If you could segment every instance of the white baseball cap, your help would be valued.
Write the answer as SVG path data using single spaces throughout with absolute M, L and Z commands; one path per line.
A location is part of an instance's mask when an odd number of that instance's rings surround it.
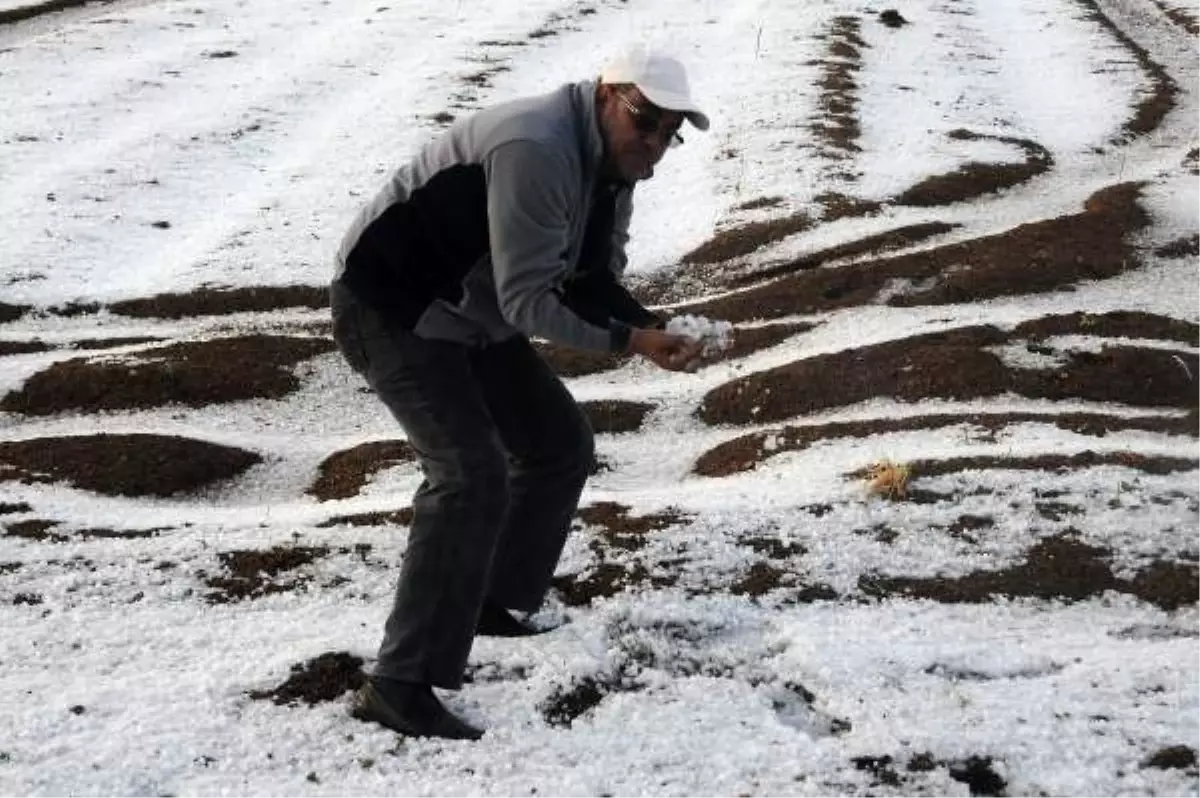
M 702 131 L 709 129 L 709 118 L 691 99 L 690 85 L 684 65 L 674 57 L 639 44 L 630 47 L 612 58 L 604 68 L 600 76 L 603 83 L 616 84 L 634 84 L 651 103 L 663 109 L 681 112 L 692 125 Z

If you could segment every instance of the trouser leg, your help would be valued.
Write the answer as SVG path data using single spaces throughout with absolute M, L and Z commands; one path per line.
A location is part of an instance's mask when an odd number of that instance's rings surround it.
M 358 304 L 335 313 L 335 338 L 351 364 L 363 372 L 372 388 L 404 429 L 421 462 L 425 478 L 414 499 L 414 516 L 391 610 L 375 668 L 375 675 L 452 689 L 460 687 L 489 576 L 496 543 L 508 503 L 507 461 L 483 396 L 478 392 L 467 348 L 452 343 L 426 340 L 404 330 L 389 328 L 378 315 Z
M 559 559 L 586 479 L 593 464 L 594 444 L 591 427 L 569 391 L 524 337 L 471 352 L 472 371 L 508 457 L 508 510 L 501 529 L 492 568 L 489 599 L 502 607 L 532 612 L 541 605 Z

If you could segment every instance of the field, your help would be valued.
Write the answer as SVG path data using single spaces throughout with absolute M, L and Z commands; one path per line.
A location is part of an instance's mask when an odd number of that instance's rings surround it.
M 0 3 L 0 794 L 1011 795 L 1197 795 L 1200 721 L 1200 430 L 1198 18 L 1195 0 L 942 0 L 891 9 L 841 0 L 503 0 L 495 3 L 337 0 L 54 3 Z M 533 620 L 557 629 L 532 640 L 477 640 L 465 689 L 441 697 L 488 733 L 478 744 L 406 739 L 348 717 L 349 694 L 370 670 L 403 552 L 419 470 L 399 428 L 334 350 L 326 304 L 334 250 L 358 206 L 421 143 L 473 109 L 595 75 L 611 50 L 637 38 L 669 43 L 688 63 L 714 129 L 690 132 L 636 195 L 628 283 L 655 308 L 733 322 L 734 348 L 694 374 L 670 374 L 640 360 L 538 345 L 593 419 L 599 455 L 548 604 Z

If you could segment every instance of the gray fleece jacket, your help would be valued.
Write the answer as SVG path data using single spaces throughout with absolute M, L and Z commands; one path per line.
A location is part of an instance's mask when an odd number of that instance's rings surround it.
M 625 267 L 632 188 L 625 184 L 604 183 L 599 172 L 604 153 L 594 103 L 594 81 L 566 85 L 549 94 L 505 103 L 459 120 L 394 173 L 378 195 L 360 211 L 337 252 L 336 279 L 357 298 L 418 335 L 479 346 L 521 334 L 575 347 L 596 350 L 624 350 L 632 326 L 651 326 L 660 320 L 634 300 L 618 281 Z

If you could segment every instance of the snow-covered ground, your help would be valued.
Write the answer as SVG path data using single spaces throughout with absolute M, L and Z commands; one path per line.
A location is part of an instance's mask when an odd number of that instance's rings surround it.
M 900 8 L 910 25 L 892 30 L 855 0 L 505 0 L 496 2 L 117 0 L 0 27 L 0 302 L 36 310 L 0 327 L 0 343 L 150 335 L 186 341 L 322 322 L 326 313 L 300 309 L 172 321 L 40 312 L 69 303 L 110 302 L 198 288 L 325 283 L 343 227 L 393 167 L 439 130 L 438 112 L 458 113 L 597 74 L 607 54 L 631 39 L 666 43 L 692 65 L 695 89 L 715 123 L 668 154 L 653 181 L 637 190 L 630 271 L 674 270 L 681 256 L 729 225 L 815 208 L 827 190 L 878 201 L 970 161 L 1019 162 L 1021 151 L 992 139 L 950 139 L 952 129 L 1036 141 L 1053 155 L 1053 169 L 1005 192 L 942 208 L 885 205 L 879 214 L 833 222 L 777 242 L 751 259 L 772 262 L 917 222 L 944 221 L 962 226 L 916 250 L 1078 212 L 1090 194 L 1118 182 L 1145 181 L 1144 268 L 1064 291 L 932 307 L 861 306 L 803 318 L 821 326 L 745 358 L 674 376 L 641 362 L 567 382 L 581 400 L 630 399 L 655 405 L 642 431 L 598 438 L 608 469 L 591 480 L 582 503 L 620 502 L 638 516 L 673 509 L 685 520 L 652 534 L 635 558 L 677 582 L 544 612 L 560 629 L 529 641 L 478 640 L 471 659 L 485 677 L 446 700 L 489 732 L 479 744 L 405 740 L 349 718 L 344 699 L 291 708 L 248 697 L 285 681 L 292 666 L 329 651 L 373 657 L 404 544 L 404 527 L 319 525 L 333 516 L 403 507 L 421 477 L 411 464 L 382 471 L 356 497 L 322 502 L 305 493 L 325 457 L 360 443 L 403 436 L 335 354 L 301 366 L 302 387 L 282 400 L 36 417 L 0 412 L 0 442 L 77 434 L 153 432 L 242 447 L 265 458 L 233 484 L 201 497 L 154 499 L 102 496 L 67 486 L 0 481 L 0 525 L 49 518 L 65 529 L 167 530 L 151 538 L 0 539 L 0 794 L 969 794 L 964 763 L 986 759 L 1008 794 L 1198 794 L 1197 769 L 1146 766 L 1147 757 L 1169 746 L 1197 747 L 1200 676 L 1196 603 L 1169 612 L 1118 591 L 1074 603 L 1028 599 L 959 604 L 865 596 L 858 586 L 873 576 L 948 578 L 1020 564 L 1037 543 L 1072 528 L 1081 543 L 1111 550 L 1112 573 L 1124 580 L 1155 559 L 1196 562 L 1200 493 L 1197 470 L 1152 475 L 1114 464 L 1068 471 L 970 471 L 922 480 L 921 488 L 960 496 L 929 506 L 872 499 L 848 473 L 873 461 L 1110 452 L 1197 459 L 1196 437 L 1129 430 L 1097 438 L 1027 421 L 981 436 L 969 424 L 833 439 L 719 480 L 691 473 L 697 456 L 752 429 L 707 427 L 692 415 L 708 391 L 732 379 L 804 358 L 971 324 L 1012 325 L 1051 314 L 1132 310 L 1198 321 L 1197 259 L 1154 257 L 1153 248 L 1197 232 L 1197 176 L 1182 165 L 1197 143 L 1197 40 L 1163 14 L 1164 7 L 1197 14 L 1196 3 L 1104 0 L 1097 6 L 1179 85 L 1174 108 L 1153 132 L 1114 143 L 1153 79 L 1126 44 L 1074 0 L 949 0 Z M 855 102 L 862 148 L 844 163 L 825 158 L 812 129 L 832 23 L 858 17 L 863 47 Z M 306 588 L 228 604 L 206 604 L 203 574 L 219 572 L 218 552 L 300 544 L 332 552 L 301 569 Z M 1175 410 L 1003 396 L 991 400 L 897 402 L 882 398 L 793 420 L 806 424 L 956 412 L 1172 416 Z M 766 536 L 804 549 L 782 561 L 798 584 L 828 585 L 838 599 L 799 604 L 729 590 L 761 557 L 744 540 Z M 614 691 L 568 727 L 548 723 L 545 704 L 589 677 Z M 80 351 L 56 349 L 0 357 L 0 396 Z M 583 573 L 595 565 L 597 530 L 585 528 L 569 542 L 560 573 Z M 964 516 L 994 518 L 969 544 L 946 531 Z M 1058 492 L 1073 506 L 1062 519 L 1043 505 Z M 763 196 L 780 200 L 763 211 L 737 208 Z M 1095 349 L 1096 339 L 1063 339 L 1066 349 Z M 498 67 L 481 87 L 463 79 Z M 1195 356 L 1196 341 L 1169 348 Z

